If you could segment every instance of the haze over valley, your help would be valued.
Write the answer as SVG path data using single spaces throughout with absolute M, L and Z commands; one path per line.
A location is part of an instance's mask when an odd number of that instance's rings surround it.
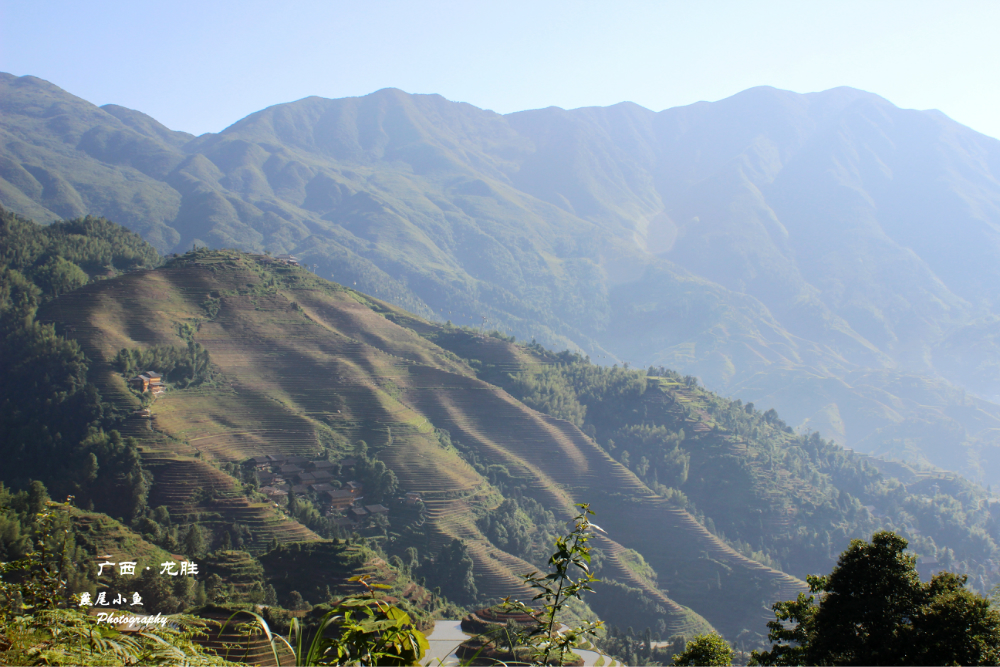
M 185 252 L 194 246 L 292 254 L 316 273 L 432 320 L 498 331 L 553 348 L 579 351 L 601 365 L 662 366 L 699 378 L 706 388 L 777 412 L 788 425 L 803 432 L 815 431 L 857 451 L 954 470 L 986 485 L 1000 480 L 1000 359 L 997 352 L 1000 249 L 1000 143 L 934 112 L 899 109 L 877 95 L 845 87 L 804 95 L 762 86 L 722 100 L 654 112 L 631 103 L 567 110 L 553 107 L 502 115 L 442 98 L 385 89 L 360 98 L 310 98 L 263 109 L 216 133 L 198 137 L 170 130 L 141 112 L 113 105 L 98 107 L 38 78 L 1 75 L 0 88 L 0 204 L 37 222 L 101 215 L 141 234 L 161 253 Z

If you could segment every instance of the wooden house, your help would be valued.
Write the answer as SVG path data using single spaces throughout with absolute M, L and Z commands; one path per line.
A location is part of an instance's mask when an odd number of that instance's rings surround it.
M 382 514 L 389 514 L 389 509 L 385 507 L 380 504 L 375 505 L 366 505 L 365 508 L 369 514 L 373 515 Z
M 354 481 L 348 481 L 344 486 L 345 489 L 349 491 L 356 496 L 359 496 L 363 491 L 363 486 L 360 482 Z
M 160 394 L 164 392 L 166 388 L 161 375 L 155 372 L 149 371 L 137 376 L 130 381 L 133 387 L 144 394 L 148 390 L 154 394 Z
M 406 504 L 411 505 L 415 505 L 423 501 L 422 500 L 420 494 L 416 492 L 408 492 L 405 497 Z
M 254 457 L 248 460 L 247 464 L 251 466 L 256 470 L 261 471 L 270 471 L 271 463 L 266 457 L 260 456 L 258 457 Z
M 355 500 L 354 496 L 349 491 L 339 490 L 325 490 L 319 494 L 320 502 L 329 505 L 332 509 L 339 510 L 345 510 L 351 507 Z

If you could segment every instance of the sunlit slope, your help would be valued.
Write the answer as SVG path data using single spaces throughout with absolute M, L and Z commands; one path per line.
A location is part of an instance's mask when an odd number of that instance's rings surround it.
M 97 284 L 54 303 L 45 314 L 82 341 L 98 369 L 95 375 L 103 393 L 124 405 L 136 402 L 108 362 L 119 348 L 183 343 L 182 331 L 207 349 L 218 372 L 214 382 L 189 389 L 173 389 L 154 403 L 152 425 L 135 418 L 129 434 L 141 439 L 144 455 L 156 478 L 151 501 L 181 513 L 201 513 L 206 519 L 248 524 L 255 531 L 254 549 L 261 549 L 271 540 L 316 539 L 308 530 L 279 516 L 271 506 L 251 504 L 237 493 L 233 480 L 210 464 L 270 453 L 317 454 L 323 444 L 344 450 L 361 438 L 395 471 L 403 489 L 422 492 L 428 508 L 427 541 L 433 549 L 457 537 L 469 543 L 480 593 L 487 596 L 527 593 L 517 576 L 533 566 L 492 546 L 475 526 L 476 513 L 494 507 L 502 500 L 496 490 L 452 449 L 443 447 L 434 429 L 443 428 L 485 460 L 505 465 L 535 499 L 565 518 L 572 516 L 574 502 L 592 502 L 609 536 L 600 543 L 608 556 L 603 575 L 641 589 L 667 609 L 669 632 L 692 633 L 709 627 L 701 617 L 724 629 L 755 611 L 730 600 L 726 610 L 696 594 L 715 575 L 685 570 L 705 553 L 725 563 L 737 588 L 759 577 L 793 589 L 798 582 L 736 554 L 685 513 L 670 508 L 573 425 L 530 410 L 500 389 L 477 379 L 463 361 L 426 338 L 445 331 L 377 301 L 292 268 L 264 268 L 253 258 L 237 253 L 200 253 L 175 260 L 166 268 Z M 685 592 L 684 607 L 672 595 L 633 575 L 617 558 L 624 547 L 639 549 L 661 573 L 660 586 Z M 470 337 L 470 344 L 488 346 L 477 356 L 500 355 L 516 364 L 523 353 L 494 339 Z
M 469 378 L 457 376 L 446 377 L 434 369 L 417 369 L 422 379 L 416 387 L 413 400 L 439 426 L 450 430 L 452 438 L 473 446 L 482 458 L 506 465 L 514 477 L 524 477 L 534 498 L 553 508 L 571 502 L 590 502 L 598 513 L 597 521 L 610 535 L 604 548 L 617 555 L 622 545 L 639 551 L 660 575 L 659 581 L 672 598 L 694 609 L 723 631 L 759 624 L 766 615 L 764 605 L 767 600 L 792 598 L 806 586 L 800 580 L 744 557 L 714 536 L 685 511 L 670 506 L 572 424 L 528 409 L 497 387 Z M 464 355 L 516 371 L 533 361 L 521 349 L 493 338 L 458 334 L 449 337 L 448 346 Z M 617 580 L 625 580 L 622 566 L 613 559 Z
M 209 445 L 203 453 L 198 446 L 199 438 L 229 430 L 234 440 L 254 424 L 240 425 L 240 412 L 226 409 L 234 390 L 223 386 L 208 390 L 200 388 L 171 392 L 157 401 L 152 421 L 130 416 L 122 429 L 124 434 L 139 439 L 144 464 L 154 475 L 149 501 L 151 506 L 166 505 L 177 520 L 196 518 L 203 523 L 240 523 L 251 527 L 255 538 L 249 548 L 258 554 L 275 538 L 280 542 L 319 539 L 312 531 L 278 513 L 269 503 L 249 503 L 233 478 L 211 465 L 213 448 Z M 196 321 L 203 311 L 191 297 L 191 293 L 179 288 L 169 278 L 169 270 L 131 274 L 95 284 L 62 297 L 49 305 L 41 317 L 57 323 L 79 341 L 93 363 L 90 377 L 105 398 L 121 410 L 130 411 L 139 407 L 139 401 L 127 388 L 123 377 L 109 363 L 117 351 L 126 347 L 144 348 L 153 345 L 185 345 L 178 333 L 180 323 Z M 295 425 L 295 416 L 272 402 L 261 419 Z M 224 461 L 243 457 L 230 452 L 217 458 Z M 316 439 L 312 430 L 302 430 L 305 437 Z

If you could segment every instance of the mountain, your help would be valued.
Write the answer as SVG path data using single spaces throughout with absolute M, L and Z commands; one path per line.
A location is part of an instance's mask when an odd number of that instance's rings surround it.
M 463 605 L 483 605 L 502 596 L 528 594 L 518 575 L 540 568 L 578 503 L 590 503 L 605 533 L 596 539 L 593 566 L 603 582 L 577 613 L 622 627 L 650 627 L 661 636 L 689 635 L 714 627 L 753 646 L 761 637 L 770 604 L 805 590 L 801 576 L 828 570 L 848 541 L 884 528 L 906 535 L 925 575 L 941 566 L 969 574 L 972 587 L 989 591 L 1000 559 L 1000 514 L 986 491 L 956 476 L 893 465 L 844 450 L 815 435 L 797 435 L 777 415 L 709 392 L 694 379 L 661 367 L 644 371 L 594 365 L 579 355 L 516 342 L 504 334 L 435 323 L 269 256 L 200 249 L 162 262 L 137 234 L 93 217 L 43 227 L 5 212 L 0 217 L 3 265 L 0 269 L 0 368 L 6 381 L 0 389 L 1 483 L 27 489 L 11 495 L 0 485 L 0 552 L 16 555 L 31 547 L 24 526 L 44 503 L 44 488 L 124 522 L 96 521 L 76 541 L 110 553 L 139 541 L 201 558 L 209 576 L 195 589 L 164 593 L 172 611 L 202 599 L 302 607 L 302 600 L 322 601 L 346 587 L 348 573 L 373 566 L 423 616 L 440 605 L 440 594 Z M 309 482 L 299 468 L 270 470 L 293 484 L 282 507 L 259 456 L 295 456 L 324 466 L 327 482 Z M 358 488 L 375 520 L 326 514 L 326 491 Z M 159 373 L 168 391 L 139 393 L 133 378 L 139 370 Z M 82 570 L 73 589 L 88 589 Z M 408 504 L 403 492 L 422 498 Z
M 163 253 L 203 245 L 293 253 L 320 273 L 426 317 L 493 328 L 589 354 L 595 361 L 667 366 L 700 377 L 709 387 L 779 411 L 793 427 L 816 430 L 858 450 L 959 470 L 985 482 L 1000 480 L 1000 415 L 996 349 L 1000 144 L 933 111 L 902 110 L 871 93 L 844 88 L 804 95 L 759 87 L 718 102 L 652 112 L 629 102 L 606 108 L 532 110 L 503 116 L 433 95 L 410 95 L 390 88 L 358 99 L 309 98 L 256 112 L 217 134 L 196 137 L 169 130 L 139 112 L 112 106 L 98 108 L 40 79 L 0 76 L 0 203 L 42 221 L 95 213 L 137 230 Z

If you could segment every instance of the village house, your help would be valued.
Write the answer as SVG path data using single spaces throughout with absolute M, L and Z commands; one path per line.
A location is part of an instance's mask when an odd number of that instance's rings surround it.
M 349 491 L 330 489 L 319 492 L 319 499 L 322 504 L 328 505 L 330 509 L 339 511 L 348 509 L 352 506 L 355 500 L 354 496 Z
M 146 372 L 135 377 L 131 381 L 134 388 L 143 393 L 150 391 L 155 395 L 162 394 L 166 388 L 162 380 L 162 376 L 158 373 L 150 371 Z
M 267 458 L 262 456 L 254 457 L 246 462 L 255 469 L 259 471 L 266 471 L 270 470 L 271 462 Z
M 389 509 L 379 504 L 374 505 L 366 505 L 365 508 L 371 515 L 385 514 L 389 514 Z
M 301 468 L 295 465 L 281 465 L 277 471 L 284 476 L 289 477 L 293 477 L 299 473 L 303 472 Z
M 354 481 L 348 481 L 343 487 L 354 495 L 359 496 L 363 491 L 363 486 L 360 482 Z
M 274 257 L 275 260 L 282 263 L 293 266 L 298 266 L 299 260 L 294 256 L 290 254 L 279 254 Z
M 326 471 L 318 471 L 311 473 L 315 481 L 319 483 L 324 482 L 328 482 L 334 479 L 334 476 L 330 473 Z
M 422 500 L 420 494 L 416 492 L 408 492 L 405 496 L 405 501 L 407 505 L 415 505 L 423 501 Z
M 322 460 L 315 461 L 311 461 L 307 466 L 307 469 L 314 472 L 321 471 L 332 473 L 334 466 L 333 462 Z

